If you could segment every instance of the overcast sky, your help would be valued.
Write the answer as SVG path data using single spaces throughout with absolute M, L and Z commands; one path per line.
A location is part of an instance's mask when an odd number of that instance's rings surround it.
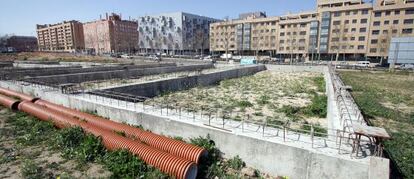
M 8 34 L 23 35 L 36 35 L 35 30 L 37 24 L 44 24 L 57 23 L 66 20 L 78 20 L 82 22 L 92 21 L 98 19 L 100 14 L 104 14 L 107 12 L 112 12 L 121 13 L 124 19 L 133 18 L 144 15 L 157 14 L 159 13 L 180 11 L 222 19 L 227 16 L 231 18 L 236 18 L 240 12 L 265 11 L 270 16 L 281 15 L 290 12 L 294 13 L 296 12 L 312 10 L 316 8 L 316 0 L 3 0 L 0 4 L 0 35 Z

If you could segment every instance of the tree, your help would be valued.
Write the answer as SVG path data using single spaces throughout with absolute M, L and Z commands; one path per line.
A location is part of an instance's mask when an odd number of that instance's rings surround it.
M 293 57 L 294 49 L 295 51 L 298 47 L 298 43 L 297 38 L 298 33 L 297 28 L 293 27 L 295 28 L 291 28 L 289 32 L 286 33 L 290 33 L 288 35 L 288 40 L 287 40 L 289 44 L 290 63 L 291 65 L 293 62 Z
M 228 61 L 229 45 L 230 47 L 231 39 L 231 35 L 232 37 L 231 31 L 232 27 L 227 25 L 226 25 L 222 27 L 223 31 L 222 30 L 221 34 L 223 38 L 221 40 L 223 41 L 225 50 L 226 57 L 226 61 Z
M 200 50 L 200 54 L 202 57 L 207 41 L 208 43 L 208 37 L 204 31 L 203 29 L 197 28 L 194 33 L 193 43 L 193 47 L 196 51 L 198 49 Z
M 333 49 L 336 53 L 335 64 L 338 64 L 338 62 L 341 50 L 341 47 L 346 45 L 346 41 L 344 41 L 344 38 L 346 38 L 346 34 L 344 32 L 344 26 L 339 24 L 340 25 L 335 25 L 333 26 L 332 35 L 332 44 Z
M 383 63 L 384 57 L 388 56 L 389 47 L 390 45 L 391 39 L 393 36 L 393 32 L 395 28 L 394 26 L 390 26 L 386 31 L 388 33 L 382 33 L 378 40 L 378 45 L 380 52 L 381 57 L 380 61 L 380 65 L 384 64 Z

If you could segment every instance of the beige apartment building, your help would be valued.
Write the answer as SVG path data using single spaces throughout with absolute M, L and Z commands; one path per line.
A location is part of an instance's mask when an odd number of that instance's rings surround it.
M 73 52 L 80 51 L 84 49 L 84 44 L 83 27 L 81 22 L 75 21 L 64 21 L 64 22 L 56 24 L 37 25 L 37 35 L 38 45 L 39 51 L 44 51 L 65 52 Z
M 387 58 L 389 42 L 392 37 L 413 36 L 414 0 L 378 0 L 373 4 L 365 2 L 361 0 L 318 0 L 316 11 L 304 12 L 276 17 L 254 16 L 245 16 L 242 18 L 211 24 L 210 29 L 210 48 L 213 53 L 232 53 L 238 55 L 268 55 L 288 59 L 314 60 L 320 58 L 325 60 L 334 59 L 338 56 L 341 60 L 345 59 L 352 60 L 362 60 L 368 58 L 374 59 Z
M 98 54 L 109 53 L 116 53 L 121 52 L 130 53 L 136 51 L 138 48 L 138 26 L 137 22 L 125 20 L 122 20 L 121 16 L 113 13 L 109 17 L 106 13 L 106 18 L 91 22 L 84 23 L 83 28 L 85 39 L 85 49 L 90 52 Z

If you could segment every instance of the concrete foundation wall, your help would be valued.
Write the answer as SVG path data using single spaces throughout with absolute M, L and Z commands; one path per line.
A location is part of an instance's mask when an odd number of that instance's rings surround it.
M 64 67 L 59 66 L 55 67 L 41 68 L 33 68 L 17 69 L 13 69 L 5 70 L 0 72 L 0 79 L 10 80 L 13 79 L 21 79 L 25 77 L 36 77 L 41 76 L 58 75 L 65 74 L 84 73 L 91 72 L 110 71 L 128 69 L 150 68 L 159 67 L 176 66 L 176 63 L 153 63 L 155 64 L 133 65 L 110 66 L 104 66 L 88 68 L 82 68 L 79 65 L 73 66 L 72 65 Z M 31 79 L 37 79 L 35 78 L 28 78 Z
M 261 65 L 256 66 L 240 67 L 240 68 L 223 71 L 210 73 L 206 74 L 202 74 L 195 76 L 184 77 L 158 81 L 139 84 L 133 85 L 128 85 L 120 87 L 112 88 L 106 90 L 117 92 L 121 93 L 133 95 L 137 96 L 152 97 L 158 96 L 164 92 L 170 92 L 184 90 L 198 86 L 206 86 L 211 85 L 223 80 L 227 79 L 236 78 L 248 75 L 251 75 L 263 70 L 265 70 L 265 66 Z
M 188 71 L 192 71 L 206 69 L 214 67 L 212 64 L 206 64 L 204 65 L 178 66 L 179 67 L 173 66 L 149 67 L 141 68 L 136 68 L 111 71 L 104 71 L 85 73 L 80 73 L 59 75 L 43 76 L 32 78 L 27 78 L 26 80 L 41 82 L 47 84 L 55 84 L 76 83 L 80 83 L 89 81 L 102 80 L 112 79 L 119 78 L 128 78 L 149 75 L 168 73 L 175 72 Z
M 209 134 L 223 154 L 226 158 L 230 158 L 239 155 L 247 165 L 258 169 L 263 172 L 269 173 L 276 176 L 286 176 L 293 179 L 329 179 L 333 178 L 338 179 L 361 179 L 388 178 L 389 174 L 389 159 L 370 157 L 369 163 L 358 159 L 350 159 L 348 154 L 340 156 L 334 154 L 324 153 L 313 150 L 292 146 L 289 142 L 283 143 L 265 141 L 257 138 L 234 134 L 234 133 L 188 122 L 182 122 L 163 117 L 133 111 L 117 107 L 109 106 L 67 95 L 52 91 L 47 91 L 29 86 L 21 86 L 6 82 L 0 82 L 0 86 L 39 97 L 72 108 L 85 111 L 94 111 L 99 115 L 115 121 L 136 125 L 141 125 L 145 128 L 155 133 L 170 136 L 180 136 L 184 138 L 192 138 Z M 290 70 L 310 69 L 308 68 L 291 68 Z M 277 66 L 266 67 L 274 70 L 278 69 Z M 324 71 L 325 66 L 318 69 Z

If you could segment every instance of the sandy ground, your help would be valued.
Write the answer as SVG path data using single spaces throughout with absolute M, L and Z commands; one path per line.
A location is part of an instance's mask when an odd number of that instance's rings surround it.
M 198 87 L 183 91 L 173 93 L 154 98 L 146 102 L 148 104 L 164 104 L 168 103 L 175 107 L 175 106 L 197 111 L 202 110 L 208 112 L 218 113 L 237 120 L 245 119 L 249 114 L 249 119 L 257 121 L 274 120 L 285 120 L 289 118 L 284 113 L 280 112 L 280 108 L 287 106 L 304 107 L 310 104 L 312 96 L 309 92 L 318 89 L 311 79 L 315 77 L 322 77 L 321 73 L 306 72 L 298 73 L 292 73 L 269 71 L 264 71 L 251 76 L 222 81 L 218 86 Z M 306 118 L 305 121 L 314 123 L 318 123 L 325 127 L 327 120 L 316 118 Z
M 5 108 L 0 107 L 0 161 L 0 178 L 24 178 L 22 174 L 22 169 L 30 170 L 43 178 L 55 178 L 59 177 L 68 178 L 109 178 L 111 174 L 110 172 L 104 170 L 102 165 L 96 164 L 88 164 L 79 168 L 75 160 L 67 160 L 63 158 L 59 152 L 49 150 L 47 146 L 39 145 L 25 147 L 19 146 L 16 142 L 16 137 L 9 131 L 13 128 L 7 124 L 7 118 L 14 114 Z

